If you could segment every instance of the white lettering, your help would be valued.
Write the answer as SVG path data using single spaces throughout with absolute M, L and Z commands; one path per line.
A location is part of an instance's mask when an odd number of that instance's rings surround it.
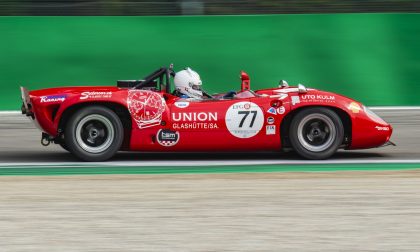
M 176 113 L 172 113 L 172 120 L 175 121 L 190 121 L 194 122 L 197 121 L 201 122 L 210 121 L 217 121 L 218 115 L 218 113 L 216 112 L 198 112 L 200 113 L 192 112 L 187 113 L 183 112 L 180 112 Z
M 162 136 L 165 138 L 175 138 L 176 136 L 176 134 L 174 133 L 167 133 L 163 132 Z
M 181 121 L 181 113 L 172 113 L 172 120 L 175 121 Z M 178 115 L 178 117 L 175 116 Z
M 389 127 L 385 127 L 377 126 L 375 128 L 379 131 L 389 131 Z
M 335 102 L 335 96 L 331 95 L 323 95 L 319 94 L 315 95 L 306 94 L 301 96 L 302 100 L 302 102 Z
M 202 112 L 198 114 L 198 120 L 201 121 L 206 121 L 207 119 L 207 114 L 203 112 Z
M 217 121 L 217 112 L 213 113 L 210 112 L 209 115 L 209 121 Z
M 66 97 L 65 95 L 58 95 L 56 96 L 41 96 L 41 100 L 40 101 L 41 103 L 52 102 L 65 102 L 63 101 L 67 98 Z
M 108 98 L 112 97 L 112 92 L 110 91 L 102 92 L 104 91 L 94 91 L 90 92 L 88 91 L 86 92 L 82 92 L 80 98 L 81 100 L 91 98 Z
M 177 130 L 180 129 L 217 129 L 220 127 L 215 123 L 198 122 L 194 122 L 192 123 L 173 123 L 172 127 Z

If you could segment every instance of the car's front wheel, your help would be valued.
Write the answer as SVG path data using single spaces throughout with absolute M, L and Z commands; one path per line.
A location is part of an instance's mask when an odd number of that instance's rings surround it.
M 339 116 L 333 110 L 323 107 L 311 107 L 313 108 L 308 108 L 301 111 L 294 117 L 291 123 L 289 133 L 290 142 L 295 151 L 301 156 L 307 159 L 324 159 L 328 158 L 334 154 L 342 143 L 344 136 L 344 130 L 342 122 Z
M 65 144 L 72 154 L 85 161 L 103 161 L 112 157 L 120 149 L 123 139 L 123 127 L 120 119 L 113 111 L 105 107 L 99 106 L 91 106 L 82 109 L 73 114 L 70 118 L 65 129 Z

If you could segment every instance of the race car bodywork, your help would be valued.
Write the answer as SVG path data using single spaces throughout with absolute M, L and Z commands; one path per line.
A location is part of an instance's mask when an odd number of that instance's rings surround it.
M 314 89 L 308 89 L 301 85 L 290 87 L 282 80 L 280 87 L 251 91 L 247 73 L 241 72 L 241 90 L 236 93 L 214 95 L 202 100 L 180 98 L 172 93 L 171 79 L 174 74 L 171 68 L 160 68 L 140 81 L 119 81 L 117 86 L 67 87 L 54 88 L 31 91 L 21 88 L 23 103 L 21 112 L 31 118 L 42 132 L 42 141 L 45 145 L 51 142 L 57 143 L 81 159 L 88 161 L 102 161 L 110 158 L 119 150 L 153 152 L 239 151 L 271 151 L 294 150 L 303 157 L 309 159 L 325 159 L 334 154 L 338 148 L 357 149 L 377 147 L 388 143 L 392 132 L 391 126 L 360 103 L 344 96 Z

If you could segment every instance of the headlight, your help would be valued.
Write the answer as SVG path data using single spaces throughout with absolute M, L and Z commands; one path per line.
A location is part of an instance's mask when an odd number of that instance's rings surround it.
M 379 124 L 387 124 L 383 119 L 368 108 L 365 106 L 363 106 L 363 108 L 365 112 L 368 116 L 371 119 Z

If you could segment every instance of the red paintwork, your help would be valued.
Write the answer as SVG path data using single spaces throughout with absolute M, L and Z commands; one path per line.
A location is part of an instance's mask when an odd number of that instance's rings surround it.
M 250 90 L 250 79 L 247 73 L 243 71 L 241 71 L 241 80 L 242 82 L 241 87 L 241 91 Z
M 364 109 L 363 105 L 349 98 L 333 93 L 310 89 L 304 94 L 299 94 L 296 87 L 262 89 L 255 92 L 258 96 L 249 98 L 250 93 L 241 93 L 236 96 L 242 98 L 199 101 L 189 101 L 188 107 L 181 108 L 177 106 L 186 105 L 187 100 L 162 92 L 155 92 L 165 98 L 166 104 L 163 110 L 160 124 L 143 128 L 139 128 L 138 124 L 133 116 L 131 116 L 132 125 L 130 141 L 124 149 L 139 151 L 249 151 L 280 150 L 282 146 L 280 134 L 280 125 L 285 116 L 300 108 L 310 106 L 324 106 L 338 109 L 349 115 L 351 122 L 351 137 L 347 148 L 352 149 L 368 148 L 380 146 L 388 141 L 392 133 L 392 126 L 382 120 L 371 118 Z M 128 97 L 129 89 L 105 86 L 103 87 L 67 87 L 38 90 L 29 92 L 30 102 L 35 121 L 43 131 L 56 138 L 59 133 L 59 124 L 64 112 L 72 106 L 79 104 L 90 104 L 100 102 L 114 103 L 128 108 Z M 251 102 L 257 104 L 263 113 L 263 125 L 260 131 L 254 136 L 247 138 L 238 138 L 229 132 L 225 119 L 228 108 L 237 102 Z M 161 129 L 170 129 L 179 132 L 179 141 L 173 146 L 168 147 L 160 144 L 156 141 L 156 134 Z M 183 112 L 195 114 L 203 120 L 206 113 L 207 120 L 177 121 L 182 118 Z M 275 128 L 275 134 L 267 134 L 266 128 L 269 118 L 273 116 Z M 269 114 L 268 110 L 272 107 L 279 108 L 284 107 L 284 113 Z M 81 99 L 85 92 L 98 92 L 103 95 Z M 45 98 L 58 97 L 66 95 L 65 99 L 45 102 Z M 188 127 L 196 125 L 195 129 L 179 128 L 182 123 Z M 242 81 L 249 81 L 249 77 L 242 72 Z M 218 128 L 209 129 L 210 122 Z M 197 123 L 205 123 L 207 128 L 202 124 L 198 125 Z

